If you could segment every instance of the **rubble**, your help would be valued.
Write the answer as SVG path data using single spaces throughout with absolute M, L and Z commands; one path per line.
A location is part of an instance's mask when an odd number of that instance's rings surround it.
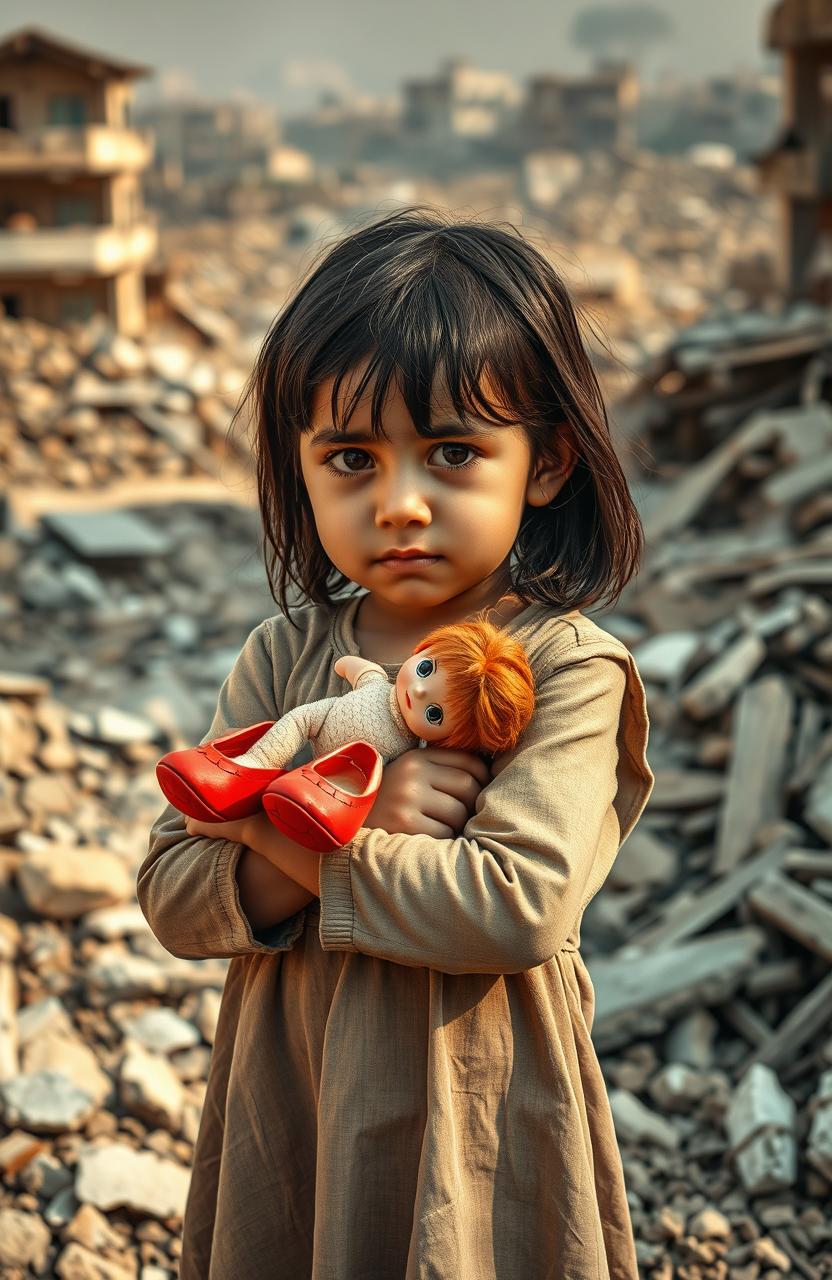
M 131 481 L 137 477 L 170 483 L 179 478 L 239 479 L 247 461 L 227 452 L 239 437 L 227 435 L 233 413 L 238 406 L 250 363 L 247 353 L 236 356 L 236 333 L 218 350 L 179 331 L 174 338 L 148 336 L 140 342 L 115 333 L 106 317 L 100 315 L 60 330 L 31 319 L 15 320 L 0 316 L 0 487 L 20 502 L 22 489 L 50 487 L 58 491 L 82 493 Z M 127 530 L 131 517 L 127 511 L 110 516 Z
M 648 536 L 644 563 L 613 612 L 597 619 L 631 647 L 646 685 L 651 721 L 649 753 L 657 784 L 644 815 L 583 918 L 582 941 L 597 996 L 592 1031 L 612 1097 L 644 1276 L 832 1275 L 832 1231 L 827 1210 L 832 1189 L 828 1121 L 832 1053 L 832 716 L 832 572 L 832 504 L 829 499 L 832 314 L 810 304 L 791 304 L 766 326 L 737 326 L 725 312 L 690 327 L 644 370 L 641 384 L 618 408 L 633 462 L 632 484 Z M 682 1231 L 657 1232 L 657 1206 L 668 1202 L 689 1213 L 702 1197 L 729 1227 L 702 1253 Z M 635 1123 L 635 1101 L 673 1128 L 676 1148 L 660 1129 Z

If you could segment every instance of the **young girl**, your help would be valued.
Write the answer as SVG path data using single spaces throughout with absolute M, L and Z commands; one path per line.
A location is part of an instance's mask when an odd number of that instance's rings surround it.
M 639 565 L 641 526 L 610 439 L 603 401 L 565 287 L 548 261 L 519 232 L 416 207 L 386 215 L 335 244 L 309 274 L 268 333 L 252 374 L 258 484 L 270 585 L 281 611 L 252 630 L 223 688 L 205 741 L 346 690 L 334 662 L 357 653 L 394 675 L 427 631 L 483 611 L 524 644 L 536 680 L 536 711 L 515 747 L 487 763 L 476 753 L 433 746 L 410 750 L 388 765 L 367 825 L 335 853 L 317 855 L 291 842 L 261 814 L 235 823 L 202 824 L 167 806 L 156 820 L 138 880 L 139 902 L 156 937 L 177 957 L 232 957 L 220 1011 L 184 1224 L 182 1280 L 489 1280 L 636 1280 L 638 1273 L 622 1168 L 603 1078 L 591 1040 L 595 995 L 579 949 L 581 919 L 653 789 L 644 689 L 627 647 L 580 612 L 583 607 L 616 599 Z

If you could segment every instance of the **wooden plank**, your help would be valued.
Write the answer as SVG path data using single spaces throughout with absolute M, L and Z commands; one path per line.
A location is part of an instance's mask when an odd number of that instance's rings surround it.
M 784 815 L 784 785 L 792 722 L 794 698 L 789 683 L 777 673 L 760 678 L 744 690 L 737 703 L 733 754 L 729 768 L 725 802 L 720 813 L 717 836 L 717 847 L 713 870 L 720 875 L 733 870 L 753 846 L 755 835 L 761 827 Z
M 670 947 L 699 932 L 725 915 L 749 889 L 769 873 L 780 868 L 791 845 L 791 838 L 781 838 L 738 866 L 727 876 L 696 896 L 680 915 L 673 915 L 669 910 L 667 918 L 637 936 L 635 940 L 639 946 L 653 949 Z
M 832 908 L 815 894 L 779 872 L 771 872 L 752 888 L 747 897 L 748 905 L 768 922 L 815 953 L 832 963 Z
M 681 693 L 680 700 L 682 707 L 691 718 L 698 720 L 710 718 L 732 703 L 738 691 L 751 677 L 766 657 L 766 646 L 762 639 L 753 632 L 742 632 L 722 653 L 695 676 Z
M 740 1074 L 755 1062 L 762 1062 L 774 1069 L 793 1059 L 803 1045 L 822 1033 L 827 1034 L 832 1033 L 832 970 L 831 970 L 787 1016 L 765 1044 L 757 1047 L 738 1069 Z
M 628 944 L 618 952 L 592 960 L 588 966 L 596 997 L 592 1034 L 594 1044 L 603 1051 L 662 1032 L 670 1018 L 699 1005 L 721 1003 L 732 996 L 746 975 L 754 968 L 765 945 L 765 933 L 753 925 L 738 929 L 718 932 L 657 953 L 652 947 L 647 952 Z
M 832 877 L 832 851 L 817 850 L 798 848 L 794 848 L 787 852 L 783 865 L 783 870 L 796 880 L 810 880 L 823 877 Z
M 726 441 L 715 449 L 700 463 L 688 469 L 681 480 L 673 486 L 659 506 L 644 519 L 644 526 L 648 541 L 654 543 L 691 522 L 714 491 L 733 468 L 741 457 L 759 447 L 771 444 L 779 431 L 769 414 L 759 414 L 752 417 Z

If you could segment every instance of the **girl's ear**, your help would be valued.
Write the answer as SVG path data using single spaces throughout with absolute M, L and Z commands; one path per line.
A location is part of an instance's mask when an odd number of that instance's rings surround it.
M 578 460 L 578 455 L 574 434 L 570 425 L 565 422 L 560 428 L 553 446 L 557 460 L 538 459 L 532 468 L 527 487 L 526 500 L 529 505 L 541 507 L 552 501 L 571 474 Z

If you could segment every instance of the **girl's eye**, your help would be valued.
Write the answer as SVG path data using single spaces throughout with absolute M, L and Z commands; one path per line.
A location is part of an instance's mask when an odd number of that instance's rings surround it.
M 323 461 L 326 469 L 336 476 L 346 476 L 360 474 L 366 469 L 364 468 L 349 469 L 344 472 L 333 465 L 331 459 L 343 457 L 346 462 L 351 456 L 353 459 L 357 456 L 361 457 L 365 459 L 370 456 L 363 450 L 350 448 L 333 452 L 326 455 Z M 349 462 L 347 464 L 349 468 Z
M 432 673 L 434 668 L 433 660 L 428 658 L 422 660 L 417 664 L 416 671 L 417 675 L 422 678 L 426 677 Z
M 354 467 L 350 464 L 357 459 L 372 460 L 365 450 L 354 448 L 348 448 L 331 452 L 324 457 L 323 464 L 327 471 L 340 477 L 347 477 L 365 474 L 370 468 L 364 466 Z M 456 472 L 462 471 L 476 462 L 479 455 L 468 445 L 452 443 L 445 443 L 437 446 L 437 450 L 443 451 L 446 463 L 448 451 L 453 455 L 455 451 L 473 455 L 461 462 L 453 463 L 449 466 L 440 466 L 440 469 Z M 343 457 L 347 470 L 343 470 L 333 465 L 333 459 Z
M 425 717 L 430 724 L 435 725 L 441 724 L 443 719 L 443 713 L 441 707 L 436 704 L 431 704 L 426 708 Z

